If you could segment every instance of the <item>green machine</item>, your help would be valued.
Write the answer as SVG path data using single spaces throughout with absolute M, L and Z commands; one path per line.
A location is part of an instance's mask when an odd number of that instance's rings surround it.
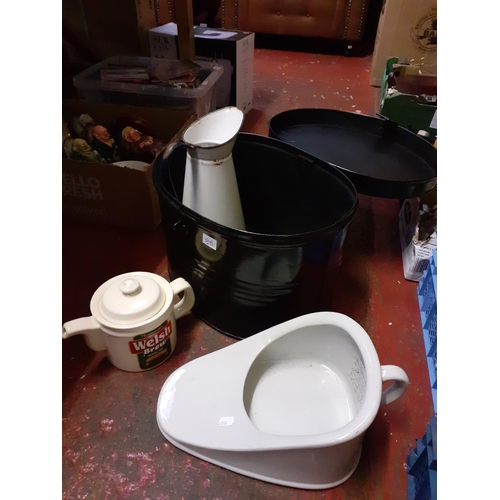
M 400 62 L 398 58 L 390 58 L 387 62 L 385 71 L 382 80 L 380 98 L 380 115 L 396 122 L 401 126 L 415 133 L 422 130 L 428 133 L 431 139 L 435 139 L 437 135 L 437 76 L 421 75 L 419 66 Z

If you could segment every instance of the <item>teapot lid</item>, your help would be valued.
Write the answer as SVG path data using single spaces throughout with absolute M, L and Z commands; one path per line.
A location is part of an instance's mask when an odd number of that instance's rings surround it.
M 165 292 L 158 282 L 151 277 L 150 273 L 134 272 L 120 275 L 103 284 L 95 295 L 100 295 L 100 299 L 96 305 L 100 314 L 106 320 L 111 323 L 123 325 L 129 325 L 143 322 L 148 320 L 160 311 L 164 304 L 166 299 Z

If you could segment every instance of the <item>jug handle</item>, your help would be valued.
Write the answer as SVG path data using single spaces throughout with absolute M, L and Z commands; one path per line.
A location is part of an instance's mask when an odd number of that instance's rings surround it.
M 180 140 L 172 142 L 168 144 L 164 151 L 162 158 L 162 163 L 161 168 L 162 172 L 165 167 L 166 163 L 165 161 L 175 150 L 180 149 L 185 149 L 187 150 L 191 148 L 187 144 Z M 172 187 L 175 197 L 178 201 L 182 203 L 182 201 L 179 197 L 176 191 L 171 175 L 170 169 L 168 169 L 168 178 Z
M 409 384 L 409 380 L 405 371 L 399 367 L 392 365 L 381 366 L 382 382 L 391 381 L 393 382 L 387 389 L 382 392 L 381 401 L 381 405 L 386 405 L 393 402 L 403 395 Z
M 174 315 L 176 319 L 178 319 L 186 314 L 190 311 L 194 304 L 195 300 L 194 292 L 191 286 L 184 278 L 178 278 L 170 283 L 170 285 L 174 294 L 177 295 L 182 292 L 184 292 L 182 299 L 178 303 L 174 305 Z
M 177 141 L 173 141 L 167 145 L 164 151 L 163 156 L 163 160 L 164 160 L 173 153 L 174 150 L 181 148 L 189 149 L 190 147 L 185 143 L 181 140 L 175 140 Z
M 88 347 L 95 351 L 102 351 L 107 349 L 103 333 L 95 319 L 91 316 L 77 319 L 64 323 L 62 329 L 62 338 L 66 339 L 74 335 L 83 334 Z

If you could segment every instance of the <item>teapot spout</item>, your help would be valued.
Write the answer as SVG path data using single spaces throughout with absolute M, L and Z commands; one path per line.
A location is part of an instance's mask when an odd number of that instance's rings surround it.
M 95 319 L 91 316 L 77 319 L 64 323 L 62 329 L 62 338 L 66 339 L 74 335 L 83 334 L 87 345 L 91 349 L 95 351 L 102 351 L 107 349 L 103 333 Z

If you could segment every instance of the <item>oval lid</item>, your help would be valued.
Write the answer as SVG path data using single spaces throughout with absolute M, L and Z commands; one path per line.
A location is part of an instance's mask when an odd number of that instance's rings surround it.
M 394 121 L 340 110 L 313 108 L 303 108 L 284 111 L 272 117 L 269 124 L 269 136 L 280 140 L 304 151 L 324 161 L 341 170 L 353 183 L 358 193 L 371 196 L 398 199 L 415 198 L 430 191 L 437 185 L 437 150 L 427 141 L 420 136 L 400 126 Z
M 146 321 L 159 312 L 165 302 L 165 294 L 161 286 L 155 280 L 140 273 L 131 273 L 119 276 L 114 280 L 112 280 L 102 293 L 99 303 L 99 311 L 106 320 L 113 323 L 128 325 Z

